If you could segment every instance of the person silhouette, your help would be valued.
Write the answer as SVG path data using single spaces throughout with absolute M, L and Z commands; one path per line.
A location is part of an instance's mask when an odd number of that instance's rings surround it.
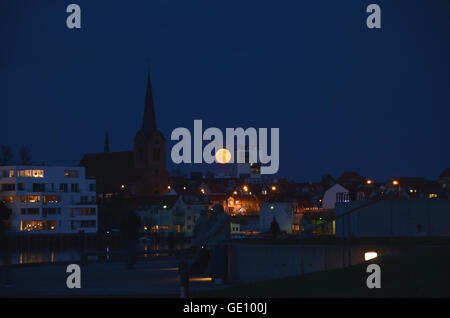
M 270 230 L 272 234 L 272 237 L 275 239 L 279 236 L 280 232 L 280 227 L 278 222 L 277 221 L 275 216 L 274 215 L 270 228 Z

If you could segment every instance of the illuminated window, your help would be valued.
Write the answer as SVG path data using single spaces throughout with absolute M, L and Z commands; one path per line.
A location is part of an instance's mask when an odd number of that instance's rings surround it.
M 55 230 L 56 228 L 56 221 L 21 221 L 20 231 L 44 231 Z
M 2 177 L 5 178 L 13 178 L 15 173 L 14 172 L 16 171 L 12 170 L 3 170 L 2 173 Z
M 2 196 L 0 199 L 2 201 L 5 203 L 13 203 L 14 201 L 14 197 L 12 196 Z
M 20 201 L 24 203 L 33 203 L 40 202 L 40 196 L 32 195 L 28 195 L 30 196 L 20 196 Z
M 439 195 L 432 193 L 434 194 L 429 194 L 429 198 L 431 199 L 432 198 L 437 198 L 438 196 Z
M 65 170 L 64 173 L 64 177 L 71 178 L 78 178 L 79 176 L 79 171 L 77 170 Z
M 52 203 L 57 203 L 61 202 L 61 196 L 50 195 L 47 195 L 43 196 L 43 204 Z
M 44 170 L 33 170 L 29 169 L 31 170 L 18 170 L 17 172 L 17 176 L 20 177 L 26 177 L 43 178 L 44 176 Z

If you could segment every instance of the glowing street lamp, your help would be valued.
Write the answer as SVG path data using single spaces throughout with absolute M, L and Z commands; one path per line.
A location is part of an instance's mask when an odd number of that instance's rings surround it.
M 366 184 L 371 185 L 373 183 L 372 180 L 368 179 L 367 181 L 366 179 Z
M 371 252 L 366 252 L 364 255 L 364 257 L 365 261 L 366 261 L 377 258 L 378 256 L 377 252 L 373 251 L 369 251 Z
M 271 188 L 272 191 L 276 191 L 277 189 L 277 188 L 274 184 Z
M 248 192 L 249 188 L 248 190 L 248 186 L 244 185 L 246 186 L 243 186 L 243 190 L 246 192 Z
M 394 186 L 398 186 L 399 185 L 399 181 L 395 180 L 393 180 L 392 183 Z

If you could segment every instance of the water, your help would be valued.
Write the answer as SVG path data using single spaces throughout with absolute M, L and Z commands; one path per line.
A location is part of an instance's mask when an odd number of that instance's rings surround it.
M 37 249 L 14 251 L 11 256 L 12 257 L 11 262 L 16 265 L 21 264 L 39 264 L 46 263 L 69 262 L 80 262 L 80 253 L 78 248 L 67 248 L 63 249 L 57 248 L 50 248 L 48 249 Z M 138 253 L 142 254 L 144 258 L 157 257 L 161 255 L 155 254 L 148 253 L 153 250 L 167 250 L 168 248 L 167 242 L 163 241 L 149 241 L 142 243 L 143 242 L 138 243 Z M 107 247 L 103 249 L 95 249 L 89 248 L 85 250 L 85 252 L 94 254 L 99 253 L 105 256 L 107 261 L 120 258 L 121 256 L 122 249 L 118 248 Z M 189 243 L 185 242 L 177 242 L 175 245 L 175 249 L 183 249 L 189 247 Z M 99 258 L 94 256 L 89 256 L 89 260 L 96 260 Z M 3 259 L 0 263 L 3 263 Z

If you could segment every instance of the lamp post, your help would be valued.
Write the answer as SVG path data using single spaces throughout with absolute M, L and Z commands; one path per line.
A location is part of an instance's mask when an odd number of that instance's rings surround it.
M 400 191 L 401 187 L 400 189 L 400 184 L 398 180 L 393 180 L 392 183 L 394 186 L 398 186 L 398 198 L 400 198 Z

